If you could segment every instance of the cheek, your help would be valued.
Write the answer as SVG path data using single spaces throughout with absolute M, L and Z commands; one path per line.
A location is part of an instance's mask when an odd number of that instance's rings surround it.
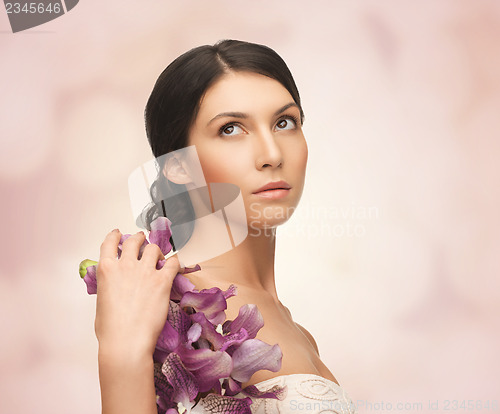
M 305 140 L 301 140 L 294 145 L 289 147 L 289 154 L 290 163 L 293 168 L 294 172 L 299 175 L 304 174 L 307 165 L 308 155 L 308 150 L 307 145 Z
M 308 156 L 308 149 L 306 141 L 304 139 L 303 150 L 301 154 L 301 162 L 303 165 L 304 170 L 307 164 Z
M 238 162 L 237 158 L 224 156 L 224 154 L 220 152 L 213 152 L 211 153 L 206 153 L 200 154 L 200 161 L 206 182 L 223 182 L 237 184 L 238 172 Z
M 224 173 L 223 169 L 214 162 L 212 161 L 206 161 L 202 160 L 201 163 L 206 182 L 223 182 Z

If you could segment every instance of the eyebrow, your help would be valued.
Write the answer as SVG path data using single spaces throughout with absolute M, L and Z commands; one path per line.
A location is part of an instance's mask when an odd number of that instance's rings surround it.
M 231 117 L 240 118 L 244 119 L 249 118 L 249 115 L 245 113 L 239 112 L 222 112 L 224 113 L 220 113 L 210 120 L 207 125 L 208 126 L 214 121 L 217 119 L 224 117 Z M 295 107 L 299 109 L 300 110 L 299 106 L 294 102 L 290 102 L 279 109 L 272 115 L 276 116 L 280 114 L 286 110 L 291 107 Z

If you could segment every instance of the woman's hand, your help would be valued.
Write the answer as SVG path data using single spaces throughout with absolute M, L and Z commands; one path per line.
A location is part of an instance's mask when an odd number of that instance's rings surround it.
M 160 270 L 156 270 L 156 263 L 164 257 L 159 247 L 155 244 L 147 244 L 139 261 L 139 250 L 145 239 L 144 233 L 140 232 L 123 241 L 121 257 L 117 259 L 118 245 L 122 235 L 117 229 L 108 234 L 101 246 L 100 257 L 97 268 L 97 297 L 95 331 L 101 352 L 110 353 L 124 357 L 138 356 L 143 357 L 152 356 L 159 335 L 165 323 L 168 311 L 170 293 L 173 279 L 180 270 L 179 262 L 175 256 L 170 257 Z

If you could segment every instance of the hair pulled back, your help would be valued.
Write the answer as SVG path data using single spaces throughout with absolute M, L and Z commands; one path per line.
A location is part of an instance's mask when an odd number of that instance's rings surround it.
M 147 137 L 154 156 L 158 158 L 167 153 L 187 147 L 189 130 L 196 118 L 201 100 L 208 88 L 224 75 L 232 71 L 245 71 L 260 74 L 274 79 L 282 84 L 288 91 L 299 108 L 302 123 L 304 119 L 299 93 L 291 73 L 283 59 L 272 49 L 263 45 L 237 40 L 221 40 L 213 45 L 206 45 L 193 48 L 172 61 L 162 72 L 156 82 L 145 107 L 145 122 Z M 152 203 L 145 208 L 138 220 L 137 224 L 150 230 L 150 223 L 159 216 L 169 217 L 173 225 L 191 222 L 195 216 L 189 195 L 184 185 L 175 184 L 167 179 L 162 172 L 164 165 L 158 165 L 158 175 L 150 189 Z M 176 234 L 177 249 L 181 248 L 189 239 L 192 233 L 192 229 L 181 237 Z M 176 189 L 179 195 L 165 203 L 163 202 L 167 188 Z

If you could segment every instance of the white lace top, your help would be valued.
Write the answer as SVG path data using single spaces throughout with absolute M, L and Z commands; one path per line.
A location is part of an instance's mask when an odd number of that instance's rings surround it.
M 255 414 L 290 414 L 303 413 L 314 414 L 318 413 L 325 414 L 356 414 L 355 405 L 347 394 L 337 383 L 314 374 L 291 374 L 279 376 L 265 381 L 260 382 L 254 385 L 261 391 L 269 389 L 276 385 L 288 387 L 284 399 L 280 400 L 268 398 L 252 398 L 251 411 Z M 191 413 L 197 413 L 202 414 L 211 413 L 203 405 L 203 399 L 191 410 Z M 241 393 L 235 396 L 243 398 L 247 396 Z

